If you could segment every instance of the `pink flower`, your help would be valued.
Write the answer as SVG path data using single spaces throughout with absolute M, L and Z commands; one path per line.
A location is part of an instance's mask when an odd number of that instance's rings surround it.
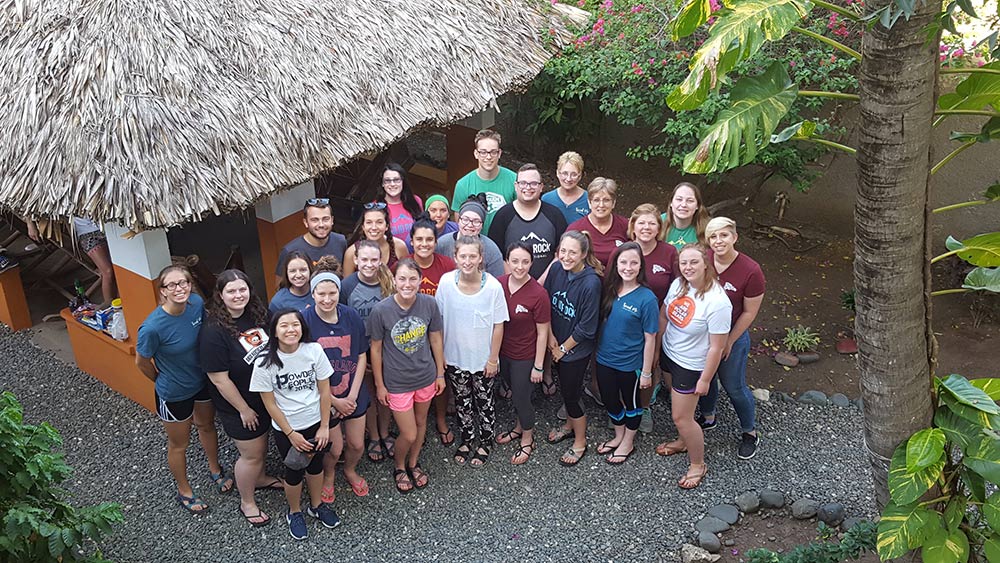
M 965 51 L 960 47 L 955 50 L 952 54 L 955 57 L 962 57 L 965 53 Z
M 643 71 L 642 68 L 635 68 L 633 72 L 637 75 L 643 75 Z
M 711 0 L 709 1 L 710 5 L 710 9 L 712 13 L 722 8 L 720 1 L 719 3 L 719 0 Z
M 942 53 L 939 57 L 939 61 L 942 62 L 943 62 L 947 59 L 947 55 L 943 54 Z
M 642 12 L 644 9 L 644 5 L 642 4 L 637 4 L 630 9 L 631 13 L 634 14 Z
M 949 48 L 949 46 L 945 44 L 941 44 L 940 47 L 939 51 L 942 52 L 946 52 Z
M 618 38 L 620 40 L 625 38 L 625 34 L 623 33 L 619 33 Z
M 613 6 L 613 0 L 605 0 L 601 5 L 604 10 L 610 10 Z
M 795 68 L 797 64 L 796 61 L 792 60 L 794 61 L 790 61 L 789 64 L 791 68 Z
M 585 6 L 585 0 L 578 0 L 577 5 L 581 8 Z

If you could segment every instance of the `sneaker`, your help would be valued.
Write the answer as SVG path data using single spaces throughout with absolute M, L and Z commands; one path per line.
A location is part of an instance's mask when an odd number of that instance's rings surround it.
M 718 422 L 717 417 L 711 421 L 707 421 L 705 417 L 699 414 L 696 421 L 703 430 L 708 430 L 713 429 L 717 426 Z
M 562 421 L 566 421 L 568 417 L 566 409 L 565 404 L 560 407 L 560 408 L 557 413 L 557 418 Z
M 759 435 L 752 435 L 748 433 L 743 433 L 742 436 L 740 445 L 738 449 L 738 458 L 740 459 L 747 460 L 753 458 L 757 451 L 760 440 Z
M 3 272 L 15 267 L 18 266 L 18 261 L 4 254 L 0 254 L 0 272 Z
M 653 432 L 653 418 L 651 412 L 649 408 L 642 409 L 643 410 L 639 427 L 639 431 L 647 434 Z
M 326 504 L 322 503 L 316 508 L 307 508 L 307 514 L 312 517 L 317 519 L 327 528 L 333 529 L 340 525 L 341 522 L 335 511 Z
M 594 394 L 589 386 L 585 386 L 584 389 L 584 393 L 594 401 L 599 407 L 604 407 L 604 404 L 600 397 Z
M 652 392 L 649 404 L 651 406 L 655 405 L 658 398 L 659 394 L 662 389 L 662 385 L 659 383 L 657 383 Z
M 300 512 L 286 514 L 286 520 L 289 526 L 289 532 L 292 538 L 296 540 L 305 540 L 308 536 L 308 532 L 303 513 Z

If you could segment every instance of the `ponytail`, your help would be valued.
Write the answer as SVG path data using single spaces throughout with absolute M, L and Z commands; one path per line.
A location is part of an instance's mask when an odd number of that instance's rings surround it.
M 584 263 L 594 269 L 597 274 L 603 276 L 604 270 L 604 266 L 596 257 L 593 252 L 593 246 L 590 234 L 586 231 L 581 231 L 571 230 L 565 232 L 560 239 L 560 244 L 565 238 L 570 238 L 578 242 L 581 248 L 581 252 L 584 256 Z

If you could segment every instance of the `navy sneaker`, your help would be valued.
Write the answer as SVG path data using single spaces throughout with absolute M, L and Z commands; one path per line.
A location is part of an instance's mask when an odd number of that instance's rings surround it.
M 744 460 L 748 460 L 754 457 L 758 448 L 760 441 L 759 435 L 752 435 L 748 433 L 743 433 L 742 436 L 740 445 L 738 449 L 738 458 Z
M 699 415 L 696 419 L 696 421 L 703 430 L 708 430 L 713 429 L 717 426 L 718 422 L 717 417 L 711 421 L 707 421 L 705 417 L 699 414 Z
M 0 272 L 6 271 L 14 267 L 18 266 L 18 261 L 4 254 L 0 254 Z
M 306 512 L 310 516 L 317 519 L 326 527 L 332 529 L 340 525 L 341 522 L 335 511 L 326 504 L 322 503 L 316 508 L 309 507 Z
M 289 531 L 292 538 L 296 540 L 305 540 L 308 536 L 307 526 L 302 512 L 286 513 L 286 520 L 289 526 Z

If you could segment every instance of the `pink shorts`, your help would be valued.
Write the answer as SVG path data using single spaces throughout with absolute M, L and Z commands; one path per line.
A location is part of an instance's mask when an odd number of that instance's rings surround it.
M 396 393 L 388 393 L 389 407 L 392 411 L 403 412 L 412 409 L 414 402 L 423 403 L 430 401 L 436 395 L 436 385 L 433 383 L 425 387 L 411 392 L 395 394 Z

